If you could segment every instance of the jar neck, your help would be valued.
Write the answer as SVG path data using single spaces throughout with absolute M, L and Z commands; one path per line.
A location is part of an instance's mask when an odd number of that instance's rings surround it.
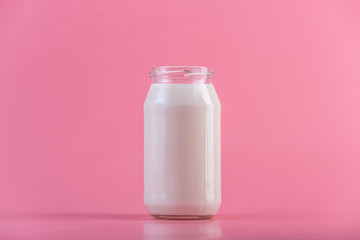
M 210 84 L 214 76 L 214 73 L 211 68 L 199 66 L 162 66 L 158 67 L 151 68 L 150 76 L 153 83 L 173 83 L 190 84 L 194 84 L 203 83 Z

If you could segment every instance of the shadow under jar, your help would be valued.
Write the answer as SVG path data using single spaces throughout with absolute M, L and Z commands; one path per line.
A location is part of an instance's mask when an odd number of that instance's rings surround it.
M 176 219 L 198 219 L 209 218 L 217 214 L 221 201 L 221 148 L 220 143 L 221 105 L 213 85 L 212 86 L 213 71 L 207 67 L 189 66 L 164 66 L 152 68 L 150 75 L 152 82 L 144 104 L 144 202 L 150 214 L 157 218 Z

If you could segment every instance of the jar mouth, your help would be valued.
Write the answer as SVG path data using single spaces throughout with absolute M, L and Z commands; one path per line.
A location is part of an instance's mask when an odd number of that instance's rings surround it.
M 150 75 L 154 83 L 210 83 L 214 76 L 214 72 L 211 68 L 202 66 L 161 66 L 157 67 L 153 67 L 151 70 Z

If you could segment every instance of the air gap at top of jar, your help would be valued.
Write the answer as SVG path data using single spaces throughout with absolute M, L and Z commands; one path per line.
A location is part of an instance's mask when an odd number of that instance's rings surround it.
M 221 112 L 221 105 L 212 83 L 213 72 L 209 67 L 189 66 L 164 66 L 152 68 L 150 75 L 152 82 L 144 104 L 144 202 L 150 214 L 158 218 L 177 219 L 199 219 L 213 217 L 217 212 L 221 202 L 221 144 L 220 140 Z

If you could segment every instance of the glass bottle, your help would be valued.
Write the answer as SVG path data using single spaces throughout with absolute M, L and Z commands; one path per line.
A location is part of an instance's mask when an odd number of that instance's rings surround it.
M 178 219 L 196 219 L 209 218 L 217 214 L 221 201 L 221 151 L 220 133 L 221 117 L 221 105 L 212 82 L 214 73 L 210 68 L 195 66 L 164 66 L 152 68 L 150 75 L 152 82 L 144 104 L 144 202 L 150 214 L 157 218 Z

